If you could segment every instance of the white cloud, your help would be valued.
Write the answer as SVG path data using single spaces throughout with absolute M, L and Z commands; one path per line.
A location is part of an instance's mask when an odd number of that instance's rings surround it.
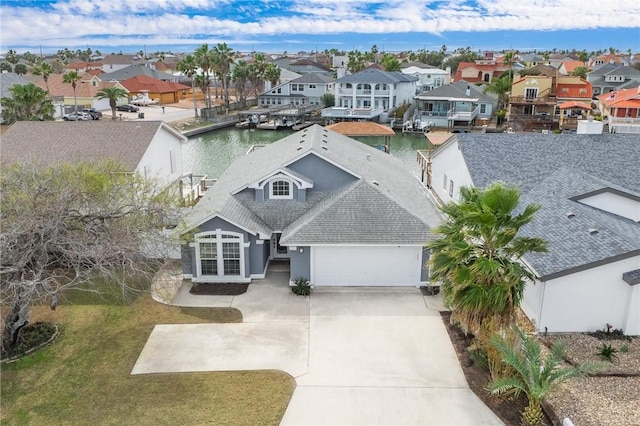
M 639 28 L 640 4 L 637 0 L 618 0 L 600 8 L 586 7 L 583 0 L 531 0 L 524 2 L 509 0 L 385 0 L 297 0 L 253 2 L 226 0 L 59 0 L 48 8 L 29 7 L 29 3 L 3 3 L 0 7 L 0 49 L 5 50 L 12 46 L 49 46 L 61 48 L 73 45 L 86 46 L 100 40 L 115 44 L 138 46 L 143 42 L 150 44 L 161 40 L 166 44 L 184 44 L 186 40 L 223 39 L 229 43 L 233 39 L 247 40 L 253 37 L 276 35 L 309 35 L 353 33 L 378 34 L 413 32 L 440 34 L 450 31 L 557 30 L 600 28 Z M 280 17 L 272 14 L 279 8 L 283 11 Z M 264 9 L 263 16 L 256 13 Z

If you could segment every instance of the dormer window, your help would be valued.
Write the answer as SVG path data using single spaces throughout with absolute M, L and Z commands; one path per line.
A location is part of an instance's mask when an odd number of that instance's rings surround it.
M 276 180 L 271 182 L 270 189 L 271 189 L 270 194 L 270 199 L 292 199 L 293 197 L 291 186 L 291 182 L 284 180 Z

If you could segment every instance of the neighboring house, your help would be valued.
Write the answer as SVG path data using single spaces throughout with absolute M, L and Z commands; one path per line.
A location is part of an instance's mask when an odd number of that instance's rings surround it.
M 599 108 L 602 114 L 603 121 L 608 124 L 609 132 L 614 133 L 629 133 L 640 134 L 640 83 L 636 88 L 624 89 L 609 93 L 602 94 L 598 97 L 599 103 Z
M 12 95 L 10 91 L 10 88 L 15 85 L 24 85 L 29 84 L 29 81 L 22 76 L 14 73 L 7 73 L 9 72 L 0 74 L 0 98 L 12 98 Z M 4 123 L 4 119 L 2 117 L 2 113 L 3 107 L 0 102 L 0 123 Z
M 498 78 L 505 72 L 509 71 L 509 66 L 503 64 L 492 60 L 478 60 L 474 62 L 460 62 L 457 69 L 454 78 L 455 83 L 463 80 L 469 83 L 490 83 L 493 78 Z
M 414 76 L 418 78 L 416 90 L 416 94 L 434 89 L 450 83 L 451 79 L 450 74 L 451 70 L 448 66 L 446 70 L 439 69 L 425 64 L 415 62 L 408 64 L 403 64 L 401 72 L 405 74 Z
M 591 61 L 590 66 L 594 68 L 607 64 L 622 65 L 626 63 L 628 58 L 621 54 L 614 54 L 608 53 L 610 54 L 605 54 L 597 56 Z
M 141 75 L 121 81 L 120 84 L 128 90 L 131 96 L 147 94 L 149 98 L 153 100 L 158 99 L 160 104 L 167 104 L 176 103 L 186 98 L 188 93 L 191 91 L 191 87 L 178 83 L 160 80 L 145 75 Z
M 146 76 L 154 79 L 172 82 L 178 82 L 185 78 L 184 76 L 178 75 L 174 75 L 169 73 L 157 71 L 149 67 L 142 64 L 143 65 L 132 65 L 119 69 L 115 71 L 106 73 L 101 75 L 100 78 L 105 81 L 121 81 L 140 76 Z
M 592 84 L 594 96 L 622 89 L 626 89 L 636 87 L 640 84 L 640 71 L 633 67 L 619 64 L 605 64 L 593 70 L 587 74 L 587 80 Z
M 540 237 L 548 241 L 549 252 L 526 255 L 523 261 L 530 266 L 536 277 L 535 283 L 527 285 L 522 303 L 523 310 L 533 322 L 538 332 L 587 332 L 606 328 L 607 323 L 629 335 L 640 335 L 640 178 L 640 144 L 636 135 L 523 134 L 457 134 L 431 153 L 431 174 L 428 179 L 432 191 L 444 202 L 459 200 L 461 185 L 483 188 L 496 181 L 519 186 L 522 194 L 520 207 L 533 203 L 542 205 L 533 222 L 521 228 L 522 236 Z
M 123 54 L 111 54 L 101 59 L 102 69 L 105 73 L 110 73 L 134 65 L 138 65 L 145 66 L 145 60 L 137 55 Z
M 541 56 L 535 53 L 530 53 L 521 56 L 521 60 L 526 68 L 531 68 L 535 67 L 539 65 L 547 65 L 550 63 Z
M 321 74 L 311 73 L 281 84 L 259 95 L 259 105 L 263 106 L 278 105 L 321 105 L 321 100 L 322 96 L 328 93 L 333 93 L 333 85 L 335 80 L 332 77 Z
M 565 76 L 569 76 L 574 72 L 576 68 L 581 67 L 586 67 L 585 63 L 581 61 L 576 61 L 570 60 L 572 61 L 563 61 L 558 69 L 558 74 L 561 75 Z
M 75 107 L 75 101 L 77 100 L 78 109 L 89 108 L 94 108 L 101 111 L 110 110 L 109 99 L 99 99 L 96 97 L 98 92 L 104 88 L 111 87 L 119 87 L 125 90 L 128 90 L 118 82 L 103 81 L 98 77 L 83 72 L 82 79 L 76 84 L 75 97 L 73 87 L 67 83 L 63 83 L 63 74 L 52 74 L 48 76 L 48 83 L 45 83 L 41 76 L 30 76 L 29 78 L 38 86 L 46 90 L 48 85 L 50 95 L 55 98 L 59 98 L 63 100 L 63 109 L 66 111 L 60 111 L 61 114 L 72 111 Z
M 435 89 L 421 93 L 415 97 L 416 110 L 413 118 L 414 122 L 420 122 L 419 126 L 430 123 L 429 127 L 444 127 L 451 129 L 458 127 L 468 128 L 476 123 L 476 119 L 490 119 L 497 105 L 496 99 L 483 93 L 481 88 L 473 84 L 462 81 L 439 87 Z
M 182 247 L 183 276 L 194 282 L 246 282 L 265 277 L 271 261 L 286 258 L 290 263 L 290 283 L 300 276 L 315 286 L 419 286 L 428 280 L 425 264 L 428 257 L 423 245 L 432 238 L 431 229 L 440 223 L 436 207 L 430 202 L 421 185 L 397 158 L 353 139 L 315 125 L 251 152 L 232 163 L 213 186 L 184 218 L 190 242 Z
M 0 143 L 0 163 L 33 162 L 45 166 L 72 162 L 114 160 L 120 162 L 131 172 L 138 172 L 148 179 L 156 179 L 164 186 L 171 184 L 182 178 L 183 170 L 181 146 L 187 139 L 171 127 L 160 121 L 118 121 L 102 120 L 85 123 L 75 122 L 16 122 L 5 132 Z
M 75 71 L 81 73 L 98 70 L 102 71 L 102 63 L 96 62 L 86 62 L 81 61 L 75 62 L 69 64 L 65 66 L 64 72 Z
M 322 116 L 331 119 L 373 119 L 378 117 L 382 114 L 393 110 L 403 104 L 411 104 L 415 93 L 417 78 L 397 71 L 393 72 L 387 72 L 372 67 L 359 72 L 348 75 L 335 81 L 335 108 L 325 108 L 322 112 Z
M 549 54 L 549 58 L 546 64 L 556 69 L 559 69 L 563 62 L 568 61 L 574 61 L 578 60 L 577 55 L 571 54 L 555 53 Z
M 330 68 L 320 63 L 307 58 L 303 58 L 295 61 L 290 62 L 286 69 L 288 69 L 299 74 L 310 74 L 308 73 L 322 74 L 328 76 L 332 76 L 333 72 Z

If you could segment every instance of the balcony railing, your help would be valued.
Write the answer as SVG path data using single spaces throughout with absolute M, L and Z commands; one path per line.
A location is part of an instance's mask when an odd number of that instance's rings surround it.
M 509 100 L 511 104 L 526 104 L 537 105 L 541 104 L 556 105 L 556 97 L 539 97 L 517 96 L 510 96 Z
M 434 117 L 445 117 L 449 116 L 447 111 L 417 111 L 415 115 L 419 117 L 420 118 L 425 117 L 423 118 Z
M 558 121 L 552 116 L 548 114 L 515 114 L 513 113 L 509 115 L 509 121 L 533 122 L 537 122 L 545 124 L 550 124 Z
M 480 108 L 476 107 L 473 111 L 457 111 L 454 109 L 449 110 L 447 114 L 448 120 L 461 121 L 466 121 L 470 122 L 478 116 Z

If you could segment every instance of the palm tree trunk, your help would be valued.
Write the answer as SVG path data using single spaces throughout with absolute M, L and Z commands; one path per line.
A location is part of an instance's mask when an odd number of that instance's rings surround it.
M 194 114 L 195 118 L 198 118 L 197 104 L 195 90 L 194 82 L 194 78 L 192 76 L 191 80 L 192 90 L 193 100 L 194 110 Z

